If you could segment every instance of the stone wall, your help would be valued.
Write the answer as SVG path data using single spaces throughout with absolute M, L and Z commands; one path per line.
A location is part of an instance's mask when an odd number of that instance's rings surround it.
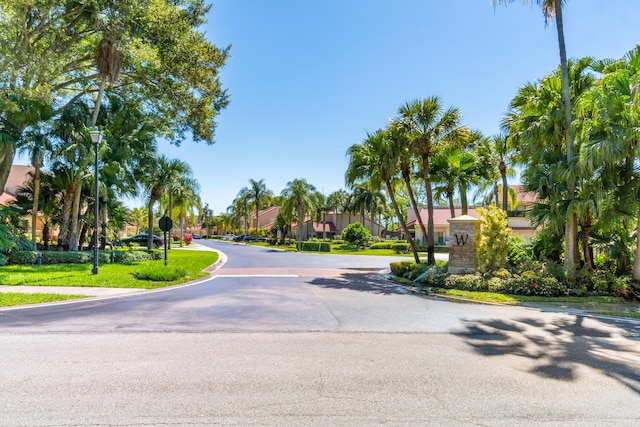
M 476 256 L 475 245 L 476 237 L 480 232 L 479 228 L 480 226 L 476 218 L 465 215 L 447 220 L 450 224 L 450 240 L 448 270 L 448 274 L 456 274 L 475 273 L 476 269 Z

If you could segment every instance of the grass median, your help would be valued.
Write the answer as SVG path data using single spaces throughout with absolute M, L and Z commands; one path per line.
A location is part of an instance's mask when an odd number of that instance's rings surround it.
M 164 266 L 164 260 L 124 264 L 119 263 L 111 264 L 104 264 L 99 266 L 99 274 L 92 275 L 92 264 L 65 264 L 34 266 L 25 266 L 13 265 L 0 267 L 0 285 L 18 286 L 22 285 L 35 286 L 92 287 L 155 289 L 183 283 L 203 277 L 207 275 L 203 270 L 217 261 L 218 253 L 210 251 L 180 250 L 171 250 L 168 256 L 168 265 Z M 0 294 L 0 306 L 27 304 L 61 300 L 80 297 L 78 295 L 58 295 L 58 299 L 52 299 L 54 294 L 21 294 L 8 292 Z M 169 280 L 156 280 L 139 278 L 149 276 L 148 272 L 155 270 L 161 273 L 168 270 L 179 271 L 179 277 L 172 277 L 176 274 L 160 274 L 159 276 Z M 78 289 L 78 294 L 83 293 Z

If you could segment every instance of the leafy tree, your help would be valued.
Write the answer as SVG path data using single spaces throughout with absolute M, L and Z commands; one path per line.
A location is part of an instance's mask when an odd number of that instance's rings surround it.
M 220 49 L 210 43 L 199 29 L 210 9 L 200 0 L 157 1 L 153 2 L 98 0 L 87 2 L 53 0 L 29 2 L 3 2 L 0 26 L 0 69 L 5 70 L 0 77 L 0 90 L 4 95 L 0 101 L 0 118 L 3 142 L 0 146 L 0 186 L 4 188 L 18 143 L 24 131 L 38 120 L 28 113 L 32 102 L 56 105 L 58 115 L 78 100 L 100 92 L 106 81 L 116 82 L 120 70 L 119 81 L 110 88 L 127 99 L 139 101 L 150 120 L 156 124 L 160 134 L 176 142 L 182 141 L 188 131 L 194 140 L 214 143 L 215 117 L 228 103 L 227 94 L 221 87 L 218 71 L 226 61 L 228 48 Z M 97 65 L 99 81 L 95 81 Z
M 358 247 L 365 247 L 371 238 L 371 234 L 360 222 L 356 222 L 345 227 L 342 233 L 342 239 Z
M 401 175 L 405 184 L 408 193 L 412 208 L 416 215 L 417 220 L 424 237 L 428 234 L 422 219 L 413 187 L 415 161 L 416 161 L 414 154 L 411 148 L 411 143 L 408 132 L 397 122 L 392 122 L 389 127 L 389 136 L 393 145 L 393 150 L 398 157 L 398 161 Z
M 406 223 L 396 200 L 393 182 L 399 173 L 399 166 L 388 130 L 379 130 L 370 135 L 360 144 L 352 145 L 348 150 L 349 164 L 345 176 L 346 183 L 355 183 L 365 181 L 370 182 L 374 187 L 384 184 L 395 211 L 397 217 L 406 235 L 414 256 L 415 262 L 420 263 L 415 242 L 408 230 Z
M 153 248 L 154 212 L 154 206 L 164 193 L 166 188 L 183 177 L 189 177 L 192 172 L 188 164 L 178 159 L 170 159 L 163 155 L 156 159 L 155 165 L 148 170 L 147 177 L 143 184 L 149 197 L 147 206 L 148 214 L 148 236 L 147 249 Z
M 146 208 L 142 207 L 136 207 L 131 210 L 130 214 L 130 218 L 136 228 L 135 234 L 140 234 L 140 227 L 144 224 L 148 217 L 148 212 Z
M 434 209 L 430 162 L 434 155 L 446 145 L 459 138 L 461 132 L 467 132 L 460 124 L 462 116 L 457 108 L 451 107 L 445 110 L 438 97 L 432 97 L 421 100 L 416 100 L 407 103 L 399 108 L 397 121 L 409 134 L 412 149 L 420 157 L 427 202 L 428 215 L 427 234 L 428 264 L 435 265 L 435 255 L 433 209 Z
M 249 225 L 248 222 L 249 211 L 249 207 L 251 203 L 251 196 L 249 188 L 243 187 L 239 192 L 233 202 L 232 206 L 230 207 L 235 216 L 238 221 L 242 217 L 244 217 L 244 234 L 247 234 Z
M 480 233 L 476 241 L 477 267 L 479 272 L 488 273 L 492 273 L 501 268 L 503 268 L 507 265 L 510 246 L 510 240 L 511 230 L 508 226 L 508 220 L 506 212 L 492 205 L 487 208 L 479 208 L 476 210 L 480 215 L 479 221 L 480 227 Z
M 258 181 L 250 178 L 249 197 L 255 207 L 255 217 L 256 221 L 255 226 L 256 230 L 259 226 L 259 210 L 261 206 L 261 202 L 267 200 L 273 196 L 272 191 L 267 188 L 263 178 Z
M 549 19 L 554 19 L 556 24 L 560 58 L 562 101 L 562 115 L 564 119 L 564 137 L 566 149 L 566 160 L 569 165 L 574 159 L 574 138 L 572 130 L 572 111 L 569 78 L 569 69 L 564 37 L 563 16 L 563 4 L 565 0 L 536 0 L 536 2 L 541 8 L 547 25 Z M 579 256 L 577 246 L 577 223 L 574 213 L 571 208 L 566 218 L 565 233 L 565 269 L 569 272 L 573 272 L 576 267 L 576 260 Z M 574 183 L 571 176 L 567 181 L 567 190 L 569 198 L 573 198 L 574 188 Z M 501 4 L 515 0 L 492 0 L 494 4 Z
M 294 213 L 297 213 L 296 219 L 298 227 L 298 250 L 301 250 L 302 242 L 302 227 L 307 213 L 313 211 L 318 202 L 316 195 L 317 188 L 303 179 L 297 179 L 288 182 L 281 194 L 284 199 L 283 210 L 286 217 L 293 219 Z

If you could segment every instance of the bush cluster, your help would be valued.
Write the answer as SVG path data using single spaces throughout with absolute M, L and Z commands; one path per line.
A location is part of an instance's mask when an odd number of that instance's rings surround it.
M 306 251 L 327 252 L 331 252 L 331 243 L 329 242 L 313 241 L 305 241 L 302 245 L 302 250 Z
M 99 251 L 99 264 L 106 264 L 111 263 L 112 255 L 114 262 L 121 263 L 126 263 L 156 260 L 162 259 L 162 251 L 158 250 L 129 250 L 127 251 Z M 76 264 L 93 263 L 94 255 L 93 251 L 68 251 L 64 252 L 52 251 L 41 251 L 42 256 L 41 260 L 43 265 L 64 264 Z M 34 251 L 19 251 L 11 254 L 9 258 L 5 257 L 5 260 L 11 264 L 26 265 L 35 265 L 38 261 L 38 252 Z M 0 258 L 0 265 L 7 265 L 1 263 L 2 258 Z

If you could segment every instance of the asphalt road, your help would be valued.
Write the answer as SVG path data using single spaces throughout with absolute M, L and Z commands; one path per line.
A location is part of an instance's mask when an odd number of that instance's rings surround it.
M 633 426 L 640 425 L 640 323 L 528 308 L 462 304 L 427 299 L 409 294 L 401 287 L 381 279 L 377 272 L 389 266 L 390 258 L 295 254 L 237 244 L 204 242 L 221 250 L 229 257 L 215 277 L 187 286 L 120 297 L 0 311 L 0 426 L 259 425 L 506 425 Z

